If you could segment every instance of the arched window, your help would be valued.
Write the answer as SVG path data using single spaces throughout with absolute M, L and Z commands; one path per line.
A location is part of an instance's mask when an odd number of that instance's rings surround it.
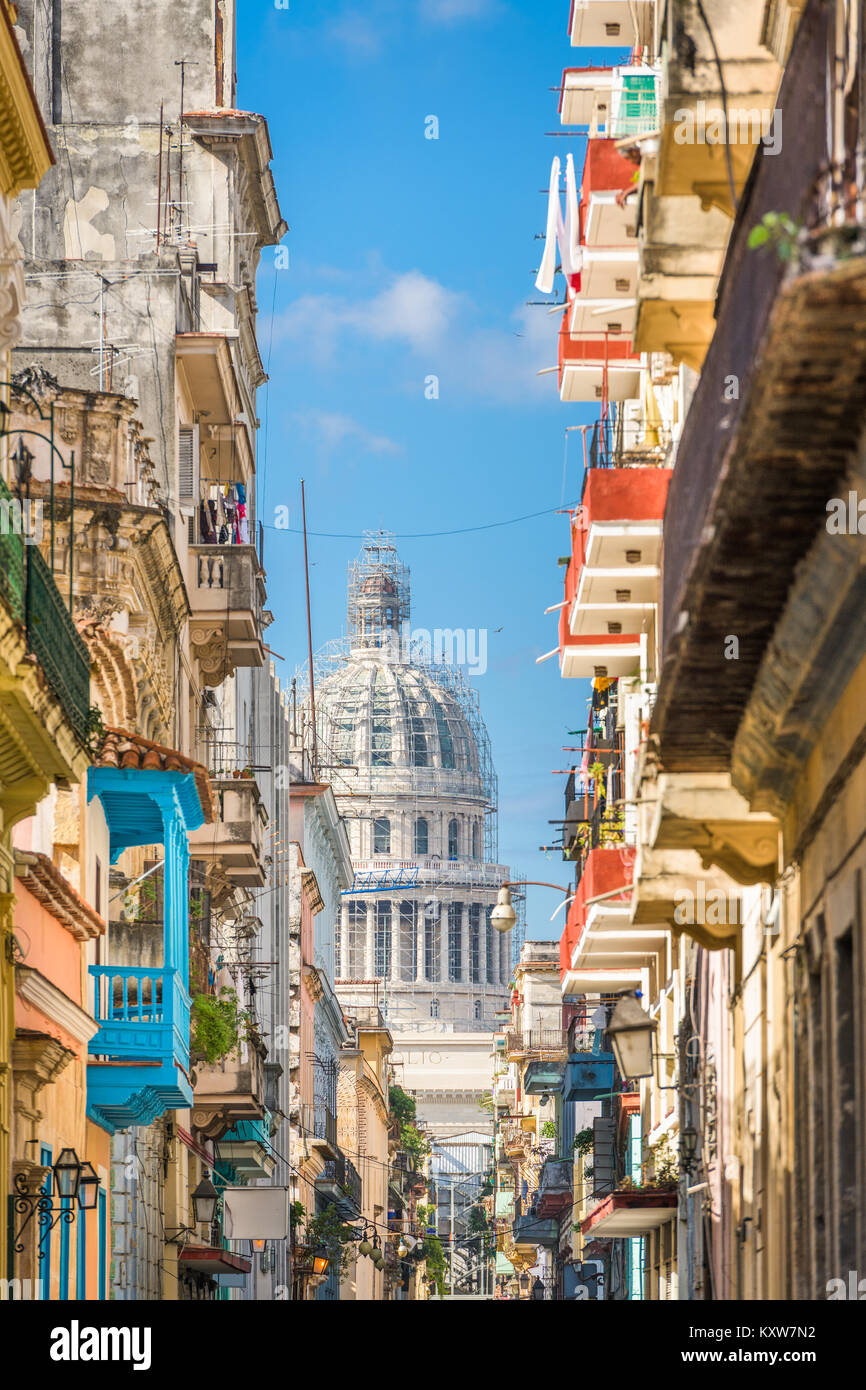
M 474 822 L 472 828 L 472 856 L 475 861 L 481 859 L 480 848 L 480 835 L 478 822 Z
M 482 1016 L 482 1005 L 480 1000 L 476 1000 L 474 1006 L 474 1016 L 475 1020 L 481 1020 Z
M 428 855 L 429 833 L 428 821 L 424 818 L 418 817 L 415 822 L 414 835 L 414 851 L 416 855 Z
M 440 1018 L 440 1005 L 438 999 L 432 999 L 430 1006 L 430 1016 L 433 1018 Z
M 390 822 L 387 818 L 376 818 L 373 824 L 373 853 L 389 855 L 391 851 L 390 847 L 391 843 Z
M 459 850 L 459 832 L 458 821 L 455 819 L 450 819 L 448 827 L 448 858 L 451 860 L 458 858 Z

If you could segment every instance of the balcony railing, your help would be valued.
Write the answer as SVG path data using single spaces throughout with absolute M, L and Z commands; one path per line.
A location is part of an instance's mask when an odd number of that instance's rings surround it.
M 142 967 L 90 966 L 88 971 L 94 980 L 94 1017 L 100 1028 L 89 1044 L 89 1054 L 120 1061 L 174 1059 L 187 1070 L 189 1066 L 190 1001 L 177 970 Z
M 264 1078 L 262 1049 L 254 1041 L 242 1042 L 237 1053 L 213 1063 L 195 1062 L 193 1126 L 212 1139 L 220 1139 L 239 1122 L 264 1118 Z
M 47 564 L 35 544 L 25 545 L 25 538 L 7 525 L 0 529 L 0 595 L 15 620 L 25 628 L 28 645 L 38 659 L 49 685 L 59 701 L 77 737 L 83 742 L 87 735 L 90 704 L 90 659 L 88 649 L 79 634 Z M 0 477 L 0 503 L 4 516 L 9 517 L 16 502 L 4 481 Z
M 336 1159 L 326 1160 L 322 1171 L 316 1178 L 316 1190 L 331 1200 L 341 1215 L 346 1219 L 353 1219 L 360 1214 L 362 1202 L 362 1179 L 349 1159 L 340 1154 Z
M 566 1044 L 566 1034 L 562 1028 L 546 1028 L 541 1026 L 526 1031 L 512 1030 L 506 1031 L 506 1050 L 508 1054 L 525 1056 L 535 1052 L 555 1052 L 562 1051 Z

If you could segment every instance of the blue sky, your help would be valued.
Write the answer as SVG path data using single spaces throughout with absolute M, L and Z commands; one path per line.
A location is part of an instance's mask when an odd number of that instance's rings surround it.
M 273 250 L 265 252 L 259 276 L 260 343 L 271 381 L 260 393 L 259 515 L 268 525 L 279 505 L 290 507 L 292 528 L 300 524 L 299 478 L 305 477 L 309 531 L 310 543 L 314 647 L 344 632 L 346 565 L 359 552 L 361 530 L 381 526 L 397 533 L 401 556 L 412 573 L 413 626 L 488 629 L 488 670 L 475 678 L 500 780 L 500 859 L 530 877 L 566 884 L 568 871 L 558 855 L 537 853 L 558 834 L 548 821 L 561 816 L 564 779 L 549 772 L 569 765 L 568 731 L 584 726 L 588 683 L 561 680 L 555 658 L 537 667 L 535 659 L 556 644 L 556 616 L 543 611 L 563 597 L 559 555 L 568 549 L 568 523 L 555 509 L 579 497 L 578 435 L 571 434 L 566 463 L 566 426 L 592 418 L 589 409 L 559 403 L 555 375 L 535 375 L 556 362 L 557 317 L 527 306 L 541 254 L 550 158 L 573 148 L 580 169 L 583 142 L 545 137 L 558 123 L 556 88 L 564 66 L 617 58 L 568 47 L 568 0 L 365 0 L 345 5 L 299 0 L 280 10 L 272 0 L 244 0 L 239 21 L 238 105 L 267 115 L 274 152 L 273 168 L 288 232 L 289 267 L 276 270 Z M 265 553 L 270 605 L 278 616 L 267 637 L 287 678 L 306 655 L 302 549 L 299 535 L 266 528 Z M 529 934 L 559 936 L 563 914 L 550 924 L 557 897 L 536 888 L 529 896 Z M 459 531 L 540 512 L 548 514 L 496 529 L 421 537 L 418 533 Z M 425 399 L 425 378 L 439 378 L 439 399 Z M 424 139 L 428 116 L 438 118 L 439 139 Z

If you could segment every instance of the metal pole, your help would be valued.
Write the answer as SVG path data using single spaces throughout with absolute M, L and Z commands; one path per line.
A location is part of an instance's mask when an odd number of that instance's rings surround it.
M 449 1185 L 450 1195 L 450 1293 L 453 1298 L 454 1291 L 454 1181 L 452 1176 Z
M 311 760 L 313 778 L 317 779 L 317 735 L 311 624 L 310 593 L 308 551 L 304 479 L 301 480 L 302 514 L 304 549 L 308 647 L 311 720 Z

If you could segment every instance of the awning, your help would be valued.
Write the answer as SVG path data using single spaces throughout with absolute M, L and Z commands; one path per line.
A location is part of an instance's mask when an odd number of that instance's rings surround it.
M 251 1269 L 251 1261 L 220 1247 L 214 1246 L 205 1247 L 187 1246 L 179 1252 L 178 1263 L 185 1266 L 186 1272 L 193 1272 L 208 1275 L 233 1274 L 248 1274 Z

